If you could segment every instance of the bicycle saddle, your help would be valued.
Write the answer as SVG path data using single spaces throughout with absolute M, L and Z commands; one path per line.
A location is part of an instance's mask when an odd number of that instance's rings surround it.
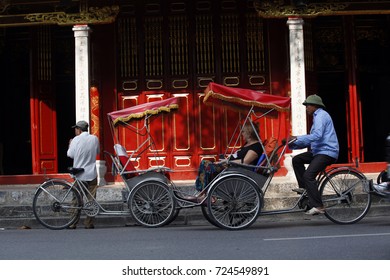
M 68 167 L 68 170 L 70 174 L 74 175 L 84 172 L 84 168 L 78 168 L 72 167 Z

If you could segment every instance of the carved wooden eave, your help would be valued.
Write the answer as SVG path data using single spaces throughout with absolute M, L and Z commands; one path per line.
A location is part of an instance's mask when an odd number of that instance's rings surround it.
M 382 14 L 390 14 L 390 1 L 357 0 L 353 1 L 310 1 L 278 0 L 274 1 L 270 0 L 254 0 L 254 6 L 260 17 L 267 18 L 276 18 L 299 17 L 313 17 L 324 16 L 347 15 Z M 297 5 L 298 2 L 301 5 Z
M 28 21 L 31 24 L 51 24 L 66 25 L 89 24 L 99 24 L 110 23 L 114 22 L 119 11 L 119 6 L 113 6 L 111 7 L 106 7 L 100 8 L 94 7 L 90 7 L 87 12 L 83 12 L 72 14 L 68 14 L 64 12 L 47 13 L 43 14 L 38 13 L 25 15 L 24 19 Z
M 119 5 L 103 6 L 88 6 L 88 0 L 77 1 L 73 0 L 64 1 L 69 5 L 67 6 L 61 6 L 57 5 L 62 1 L 45 1 L 19 0 L 0 0 L 0 27 L 22 26 L 37 25 L 50 25 L 48 24 L 65 25 L 92 24 L 105 24 L 114 22 L 120 10 Z

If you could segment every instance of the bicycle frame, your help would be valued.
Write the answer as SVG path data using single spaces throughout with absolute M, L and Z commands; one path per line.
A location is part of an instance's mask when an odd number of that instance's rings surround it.
M 316 180 L 317 180 L 318 189 L 323 185 L 326 179 L 328 180 L 333 189 L 338 195 L 338 197 L 333 199 L 328 199 L 327 202 L 335 201 L 339 203 L 345 200 L 349 203 L 347 196 L 350 193 L 355 189 L 357 185 L 360 181 L 357 182 L 350 186 L 345 190 L 341 191 L 339 187 L 332 181 L 331 176 L 332 174 L 336 174 L 345 171 L 352 173 L 358 173 L 364 176 L 363 174 L 356 169 L 351 167 L 331 167 L 324 170 L 318 174 Z M 260 215 L 267 215 L 289 213 L 307 211 L 304 209 L 297 209 L 300 203 L 307 199 L 307 193 L 305 190 L 297 199 L 291 208 L 277 210 L 273 210 L 265 211 L 261 212 Z M 369 191 L 366 187 L 364 190 L 368 193 Z M 368 186 L 366 183 L 364 186 Z
M 68 185 L 69 187 L 68 191 L 64 197 L 64 200 L 68 196 L 72 189 L 78 193 L 82 199 L 83 203 L 80 207 L 68 206 L 61 206 L 65 208 L 75 209 L 79 209 L 83 211 L 87 211 L 90 209 L 84 206 L 86 203 L 90 203 L 92 201 L 97 204 L 94 204 L 99 207 L 99 211 L 98 215 L 104 215 L 123 216 L 127 216 L 130 214 L 130 210 L 117 211 L 107 210 L 91 193 L 88 188 L 87 183 L 77 179 L 73 174 L 72 177 L 75 180 L 72 182 L 68 182 L 70 181 L 52 178 L 44 182 L 42 185 L 48 182 L 60 181 Z M 57 200 L 54 196 L 42 188 L 42 190 L 53 198 Z M 121 201 L 117 201 L 118 205 Z M 57 201 L 61 203 L 64 201 Z
M 90 215 L 93 216 L 100 215 L 105 216 L 103 215 L 114 216 L 129 216 L 131 211 L 127 210 L 118 211 L 112 210 L 108 210 L 105 208 L 103 206 L 91 193 L 88 188 L 88 186 L 86 182 L 81 181 L 76 178 L 74 178 L 75 180 L 73 184 L 72 183 L 72 188 L 75 188 L 79 193 L 83 201 L 83 204 L 81 208 L 82 211 L 87 211 L 91 210 L 88 207 L 88 203 L 94 202 L 96 206 L 98 206 L 99 210 L 97 214 L 95 215 Z M 118 205 L 121 201 L 117 201 Z M 77 189 L 76 186 L 80 186 Z
M 73 190 L 73 188 L 79 193 L 80 193 L 74 186 L 76 182 L 75 181 L 72 185 L 69 181 L 63 179 L 49 178 L 39 186 L 35 192 L 36 195 L 40 189 L 41 190 L 49 196 L 55 200 L 60 203 L 62 203 L 66 200 L 65 199 L 69 194 L 72 188 Z M 56 197 L 49 192 L 45 189 L 46 188 L 41 187 L 48 183 L 52 183 L 53 186 L 54 184 L 54 182 L 61 182 L 68 186 L 68 191 L 64 197 L 63 197 L 62 201 L 57 199 L 57 197 Z M 67 208 L 74 209 L 79 209 L 79 207 L 67 206 Z

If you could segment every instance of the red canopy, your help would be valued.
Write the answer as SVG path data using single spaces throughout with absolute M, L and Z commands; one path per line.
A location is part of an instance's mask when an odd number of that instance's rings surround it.
M 173 109 L 178 109 L 178 98 L 173 97 L 163 100 L 155 101 L 134 106 L 117 111 L 112 112 L 108 114 L 109 118 L 115 126 L 119 122 L 127 122 L 133 119 L 138 119 L 142 118 L 147 115 L 156 115 L 162 112 L 169 112 Z
M 290 108 L 290 97 L 285 97 L 267 94 L 262 92 L 248 89 L 237 88 L 229 87 L 210 82 L 205 91 L 204 103 L 210 103 L 224 106 L 228 105 L 240 110 L 249 109 L 254 105 L 254 110 L 259 111 L 264 111 L 264 109 L 274 109 L 278 111 L 288 111 Z

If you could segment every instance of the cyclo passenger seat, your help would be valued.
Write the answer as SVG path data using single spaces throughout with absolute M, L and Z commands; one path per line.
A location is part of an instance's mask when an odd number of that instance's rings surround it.
M 137 175 L 137 174 L 133 172 L 136 171 L 136 170 L 133 164 L 129 159 L 129 155 L 128 155 L 126 150 L 123 146 L 119 144 L 115 144 L 114 147 L 115 152 L 119 159 L 122 169 L 121 171 L 120 169 L 120 173 L 125 173 L 126 177 L 129 178 L 133 177 Z M 123 169 L 124 167 L 124 171 Z
M 278 142 L 276 138 L 272 136 L 271 136 L 263 143 L 264 147 L 264 153 L 260 156 L 255 169 L 254 167 L 254 171 L 261 174 L 265 173 L 265 169 L 259 167 L 269 167 L 265 165 L 269 164 L 268 163 L 266 157 L 268 157 L 270 163 L 272 163 L 275 159 L 276 152 L 275 154 L 275 152 L 278 148 Z

